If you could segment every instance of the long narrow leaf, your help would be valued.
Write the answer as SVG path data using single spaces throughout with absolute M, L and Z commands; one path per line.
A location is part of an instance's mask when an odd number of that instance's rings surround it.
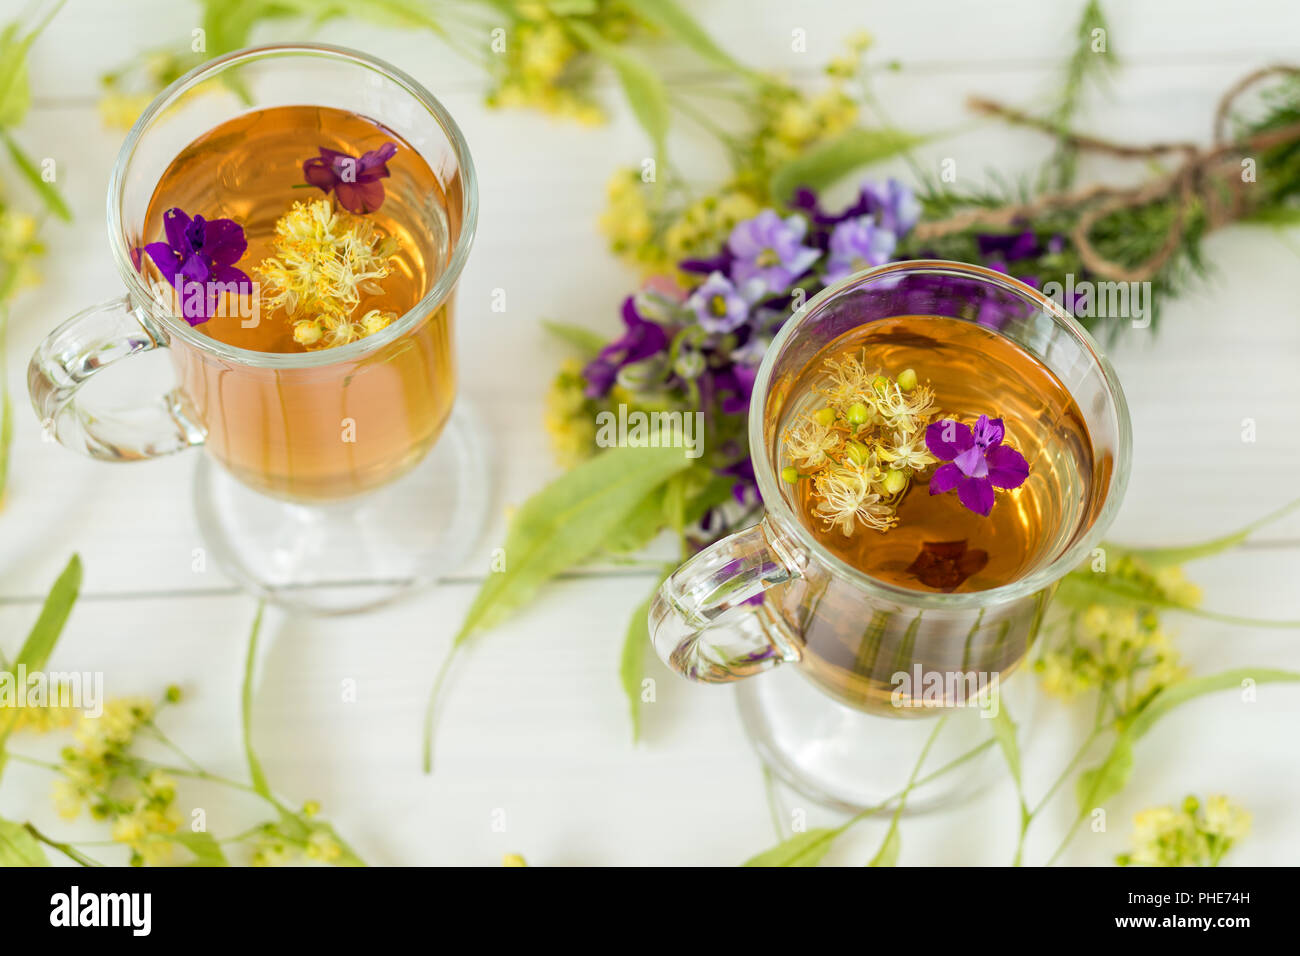
M 575 20 L 567 21 L 568 27 L 587 48 L 610 64 L 618 76 L 629 104 L 638 121 L 651 139 L 657 163 L 662 165 L 665 154 L 670 117 L 667 92 L 661 79 L 652 69 L 617 45 L 607 40 L 588 24 Z
M 66 222 L 72 221 L 73 217 L 72 211 L 56 188 L 44 179 L 40 170 L 32 159 L 24 152 L 16 141 L 6 132 L 0 131 L 8 152 L 16 167 L 37 193 L 50 211 Z
M 13 665 L 15 672 L 21 666 L 29 673 L 42 670 L 55 647 L 78 596 L 82 580 L 82 566 L 79 556 L 74 554 L 54 583 L 43 604 L 41 612 L 14 660 Z M 5 745 L 17 718 L 18 708 L 5 708 L 0 714 L 0 773 L 3 772 L 5 761 Z
M 241 691 L 241 705 L 242 739 L 252 786 L 257 793 L 269 801 L 276 802 L 253 746 L 252 733 L 252 710 L 254 677 L 256 666 L 258 641 L 265 607 L 265 602 L 259 602 L 248 640 Z
M 788 202 L 799 187 L 806 187 L 822 191 L 847 175 L 863 167 L 906 151 L 920 142 L 922 138 L 896 129 L 882 128 L 877 129 L 855 128 L 836 139 L 799 156 L 777 169 L 770 182 L 770 192 L 773 200 L 779 203 Z
M 720 47 L 707 32 L 683 7 L 673 0 L 627 0 L 627 5 L 641 17 L 675 38 L 709 62 L 725 70 L 753 78 L 758 76 L 755 72 L 742 64 Z

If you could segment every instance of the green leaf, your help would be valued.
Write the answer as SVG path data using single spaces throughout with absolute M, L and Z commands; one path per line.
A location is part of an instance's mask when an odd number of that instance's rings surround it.
M 79 557 L 74 554 L 48 593 L 38 618 L 13 662 L 14 672 L 21 666 L 29 673 L 42 670 L 54 648 L 77 599 L 82 579 L 82 567 Z M 5 760 L 4 746 L 17 718 L 18 708 L 5 708 L 0 713 L 0 772 L 3 771 Z
M 256 666 L 258 641 L 265 607 L 265 601 L 259 601 L 248 640 L 241 691 L 241 716 L 243 745 L 251 783 L 255 791 L 264 798 L 278 806 L 274 798 L 263 770 L 253 747 L 252 736 L 252 710 L 254 675 Z
M 1081 816 L 1102 804 L 1120 792 L 1127 783 L 1134 765 L 1133 747 L 1161 717 L 1185 703 L 1203 695 L 1237 687 L 1246 679 L 1261 683 L 1300 681 L 1300 673 L 1268 669 L 1241 668 L 1180 682 L 1166 687 L 1153 697 L 1116 737 L 1108 754 L 1101 764 L 1082 773 L 1075 787 Z
M 0 34 L 0 128 L 16 126 L 23 121 L 30 107 L 30 89 L 27 60 L 31 45 L 62 7 L 64 0 L 59 0 L 50 6 L 43 16 L 29 32 L 20 35 L 21 20 L 12 22 Z
M 773 202 L 786 203 L 799 187 L 807 187 L 820 192 L 859 168 L 906 151 L 922 141 L 922 137 L 891 128 L 868 129 L 856 128 L 789 161 L 775 171 L 770 182 L 770 194 Z
M 1157 588 L 1108 574 L 1088 571 L 1076 571 L 1064 576 L 1053 599 L 1062 604 L 1081 608 L 1093 604 L 1112 606 L 1131 606 L 1136 605 L 1176 611 L 1209 620 L 1245 626 L 1272 629 L 1300 629 L 1300 620 L 1276 620 L 1255 618 L 1218 612 L 1169 599 Z
M 896 867 L 901 850 L 901 833 L 898 826 L 898 815 L 891 817 L 890 827 L 882 844 L 876 854 L 868 863 L 868 867 Z
M 1125 735 L 1120 735 L 1113 743 L 1110 751 L 1101 764 L 1081 772 L 1076 782 L 1076 796 L 1078 800 L 1080 813 L 1084 814 L 1103 804 L 1122 791 L 1130 779 L 1134 764 L 1132 739 Z
M 1001 697 L 999 691 L 995 699 L 997 710 L 991 719 L 993 733 L 1018 789 L 1021 785 L 1021 759 L 1017 737 L 1017 726 L 1010 716 Z
M 620 662 L 620 680 L 628 702 L 632 732 L 632 740 L 634 744 L 639 741 L 641 729 L 641 683 L 644 679 L 645 651 L 650 642 L 648 619 L 650 607 L 666 575 L 658 577 L 649 597 L 633 611 L 625 635 Z
M 834 841 L 842 832 L 842 828 L 814 828 L 794 836 L 746 861 L 742 866 L 749 867 L 810 867 L 817 866 L 830 849 Z
M 681 6 L 673 0 L 627 0 L 627 5 L 644 20 L 656 26 L 716 66 L 751 78 L 758 76 L 752 70 L 740 63 L 718 45 L 701 25 Z
M 39 842 L 24 825 L 0 817 L 0 867 L 48 867 L 50 863 L 44 849 Z
M 639 123 L 650 137 L 657 162 L 661 165 L 666 152 L 666 141 L 670 118 L 667 92 L 661 79 L 653 70 L 618 46 L 607 40 L 596 30 L 582 21 L 567 21 L 567 26 L 587 48 L 610 64 L 617 74 L 627 99 Z
M 44 179 L 39 168 L 8 133 L 0 129 L 0 135 L 3 139 L 9 154 L 15 165 L 40 197 L 50 211 L 66 222 L 72 221 L 74 215 L 56 188 Z
M 583 354 L 593 356 L 601 350 L 607 343 L 607 339 L 599 333 L 578 325 L 543 319 L 542 324 L 545 329 L 557 338 L 574 347 Z
M 18 125 L 23 121 L 30 107 L 30 91 L 26 59 L 28 51 L 35 37 L 35 33 L 23 35 L 19 33 L 20 23 L 12 22 L 0 34 L 0 127 L 10 127 Z
M 216 840 L 209 832 L 192 832 L 180 831 L 166 838 L 185 847 L 193 853 L 195 858 L 189 865 L 207 867 L 224 867 L 229 865 L 228 861 Z
M 530 601 L 543 584 L 598 552 L 652 491 L 691 463 L 680 448 L 614 447 L 606 450 L 569 471 L 532 496 L 513 516 L 504 546 L 505 570 L 490 574 L 473 601 L 434 682 L 426 709 L 423 766 L 426 773 L 431 772 L 434 734 L 441 689 L 456 653 L 475 631 L 490 626 Z
M 527 500 L 512 520 L 504 548 L 506 570 L 489 575 L 470 608 L 454 642 L 458 647 L 476 630 L 493 625 L 511 611 L 529 602 L 543 583 L 594 555 L 654 489 L 691 464 L 681 448 L 616 447 L 605 450 L 562 476 Z
M 1224 552 L 1240 544 L 1260 529 L 1278 520 L 1300 508 L 1300 499 L 1297 499 L 1234 532 L 1202 542 L 1184 546 L 1152 548 L 1128 548 L 1119 546 L 1105 545 L 1105 549 L 1117 552 L 1122 555 L 1132 555 L 1154 568 L 1176 565 Z
M 641 550 L 667 526 L 665 503 L 667 487 L 666 483 L 652 491 L 636 504 L 623 521 L 612 532 L 604 546 L 605 550 L 617 554 L 627 554 Z

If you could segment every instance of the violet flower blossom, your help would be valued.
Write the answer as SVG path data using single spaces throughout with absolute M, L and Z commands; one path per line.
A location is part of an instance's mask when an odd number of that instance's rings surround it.
M 732 279 L 741 284 L 753 279 L 761 279 L 767 290 L 773 292 L 783 291 L 808 270 L 821 255 L 820 250 L 801 244 L 808 227 L 806 221 L 797 215 L 782 219 L 772 210 L 766 209 L 752 219 L 736 224 L 726 244 L 734 259 L 731 268 Z
M 973 429 L 966 424 L 952 420 L 938 420 L 927 427 L 925 439 L 928 448 L 938 459 L 949 462 L 940 466 L 931 477 L 928 491 L 932 495 L 945 493 L 956 487 L 962 505 L 971 511 L 984 516 L 989 515 L 995 499 L 994 488 L 1011 489 L 1019 487 L 1028 477 L 1029 465 L 1019 451 L 1002 443 L 1005 431 L 1002 419 L 989 419 L 987 415 L 981 415 Z
M 164 213 L 163 223 L 166 240 L 146 244 L 144 249 L 165 280 L 176 289 L 182 317 L 193 327 L 212 318 L 221 293 L 252 294 L 252 283 L 248 275 L 234 267 L 247 250 L 247 241 L 242 227 L 232 219 L 206 219 L 198 214 L 192 218 L 179 208 L 172 207 Z
M 830 238 L 825 279 L 827 284 L 837 282 L 853 273 L 881 265 L 890 260 L 897 244 L 896 234 L 880 225 L 871 217 L 865 215 L 836 224 Z
M 390 141 L 376 149 L 363 153 L 359 158 L 324 147 L 319 148 L 319 155 L 303 162 L 303 174 L 307 183 L 320 189 L 327 194 L 334 192 L 343 207 L 354 214 L 366 214 L 376 211 L 385 199 L 384 185 L 378 180 L 391 176 L 386 164 L 396 153 L 398 147 Z
M 585 366 L 583 373 L 588 383 L 585 393 L 590 398 L 599 398 L 607 394 L 614 383 L 620 369 L 629 364 L 646 359 L 664 350 L 668 344 L 668 335 L 659 324 L 643 319 L 637 311 L 634 296 L 628 296 L 624 301 L 622 315 L 626 330 L 623 336 L 604 347 L 592 361 Z

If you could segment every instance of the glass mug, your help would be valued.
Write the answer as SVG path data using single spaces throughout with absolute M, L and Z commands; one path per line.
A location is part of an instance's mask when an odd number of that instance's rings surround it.
M 871 806 L 900 790 L 931 728 L 929 722 L 880 719 L 955 714 L 973 684 L 945 683 L 942 698 L 923 706 L 899 706 L 897 674 L 983 675 L 985 683 L 999 682 L 1027 655 L 1057 581 L 1083 561 L 1111 523 L 1120 505 L 1130 468 L 1131 434 L 1127 406 L 1113 368 L 1090 336 L 1060 305 L 1018 280 L 982 266 L 942 261 L 908 261 L 860 273 L 820 292 L 786 323 L 769 347 L 756 378 L 748 419 L 751 458 L 766 513 L 761 523 L 716 542 L 685 563 L 664 582 L 650 609 L 650 634 L 658 655 L 674 672 L 701 683 L 730 683 L 788 664 L 796 665 L 740 686 L 740 704 L 747 731 L 762 756 L 782 778 L 810 797 L 845 809 Z M 1060 529 L 1035 564 L 1011 583 L 958 594 L 912 590 L 868 576 L 835 556 L 804 527 L 779 472 L 780 424 L 790 385 L 828 343 L 870 322 L 909 315 L 938 316 L 993 326 L 1053 372 L 1076 402 L 1087 426 L 1093 454 L 1090 480 L 1072 526 Z M 963 753 L 989 733 L 967 716 L 961 730 L 945 729 L 933 763 Z M 970 779 L 931 787 L 935 800 L 969 789 Z
M 455 288 L 470 250 L 477 220 L 477 183 L 466 141 L 448 111 L 424 87 L 398 69 L 355 51 L 320 45 L 277 45 L 238 51 L 203 64 L 162 91 L 133 126 L 119 154 L 108 188 L 108 240 L 127 294 L 88 309 L 60 326 L 38 347 L 29 367 L 29 389 L 35 410 L 57 441 L 100 460 L 133 462 L 204 446 L 194 497 L 201 529 L 221 564 L 245 585 L 280 602 L 318 611 L 353 610 L 383 602 L 455 565 L 472 543 L 485 513 L 484 468 L 472 429 L 452 415 L 456 387 L 450 334 Z M 363 116 L 398 135 L 420 155 L 438 180 L 446 204 L 423 195 L 398 173 L 386 181 L 390 198 L 416 217 L 415 225 L 435 249 L 436 277 L 420 301 L 386 328 L 345 345 L 301 353 L 258 352 L 222 342 L 191 326 L 153 293 L 136 264 L 154 188 L 176 156 L 200 136 L 251 111 L 283 106 L 324 106 Z M 151 403 L 123 410 L 99 407 L 78 392 L 89 378 L 135 354 L 166 348 L 178 385 Z

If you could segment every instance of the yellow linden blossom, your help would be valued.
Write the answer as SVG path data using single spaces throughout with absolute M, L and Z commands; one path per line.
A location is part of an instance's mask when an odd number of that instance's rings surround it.
M 33 265 L 33 260 L 45 251 L 36 236 L 38 225 L 36 219 L 29 215 L 0 207 L 0 285 L 10 293 L 38 284 L 41 277 Z
M 1118 856 L 1115 862 L 1124 865 L 1179 867 L 1186 866 L 1216 866 L 1233 845 L 1249 833 L 1251 822 L 1250 814 L 1220 794 L 1209 798 L 1203 806 L 1195 796 L 1187 796 L 1181 807 L 1161 806 L 1145 809 L 1135 816 L 1131 852 Z
M 29 704 L 18 709 L 12 728 L 13 732 L 24 731 L 43 733 L 72 726 L 77 717 L 83 712 L 81 708 L 63 702 L 72 700 L 71 689 L 64 684 L 50 687 L 46 703 L 36 706 Z
M 828 526 L 850 537 L 859 525 L 883 532 L 897 524 L 897 508 L 915 475 L 938 462 L 924 445 L 923 429 L 936 410 L 932 390 L 920 384 L 915 370 L 905 369 L 894 380 L 866 362 L 865 349 L 827 360 L 822 367 L 826 380 L 815 389 L 828 404 L 801 417 L 782 437 L 783 449 L 791 464 L 782 469 L 781 478 L 791 484 L 811 477 L 812 512 Z
M 172 842 L 165 838 L 177 832 L 181 821 L 180 813 L 168 802 L 161 802 L 153 796 L 142 796 L 137 801 L 134 810 L 120 816 L 114 821 L 111 833 L 113 840 L 129 845 L 133 854 L 133 861 L 150 865 L 161 865 L 170 861 L 173 848 Z
M 557 460 L 564 467 L 571 467 L 591 456 L 596 432 L 594 407 L 585 394 L 586 381 L 582 373 L 582 364 L 571 358 L 562 365 L 546 396 L 544 419 L 545 427 L 550 436 Z
M 738 224 L 754 217 L 761 211 L 759 203 L 750 194 L 731 187 L 726 187 L 716 193 L 705 196 L 689 204 L 675 221 L 669 224 L 664 233 L 664 247 L 669 259 L 674 262 L 689 258 L 710 256 L 717 253 Z
M 604 115 L 596 105 L 575 87 L 575 66 L 584 51 L 575 44 L 559 19 L 540 7 L 531 15 L 521 12 L 527 19 L 518 25 L 502 50 L 496 51 L 503 58 L 497 86 L 487 97 L 487 105 L 495 107 L 527 107 L 536 108 L 555 116 L 574 119 L 585 125 L 594 125 L 603 121 Z
M 310 859 L 328 863 L 338 859 L 342 853 L 342 848 L 330 833 L 324 830 L 314 830 L 307 839 L 305 854 Z
M 528 865 L 522 855 L 516 854 L 505 854 L 501 863 L 505 867 L 527 867 Z
M 274 254 L 254 269 L 262 284 L 261 303 L 266 311 L 284 310 L 294 323 L 294 339 L 309 350 L 343 345 L 382 329 L 396 316 L 373 309 L 356 322 L 351 317 L 365 291 L 376 295 L 383 291 L 378 282 L 390 274 L 395 242 L 391 237 L 382 236 L 370 219 L 335 209 L 329 198 L 297 203 L 275 224 Z
M 1165 687 L 1181 680 L 1187 675 L 1170 635 L 1161 628 L 1155 613 L 1140 613 L 1132 607 L 1116 607 L 1094 604 L 1069 621 L 1065 638 L 1045 652 L 1034 666 L 1047 692 L 1067 699 L 1103 685 L 1115 687 L 1121 712 L 1126 712 Z
M 879 458 L 898 469 L 906 469 L 916 472 L 937 463 L 937 459 L 930 453 L 924 441 L 924 434 L 920 430 L 911 432 L 901 431 L 894 437 L 892 444 L 880 446 L 877 451 Z
M 872 387 L 869 400 L 883 420 L 891 427 L 905 433 L 916 432 L 936 408 L 932 391 L 926 386 L 916 386 L 909 392 L 904 392 L 896 382 L 884 382 Z
M 851 536 L 857 528 L 858 523 L 876 530 L 886 530 L 898 520 L 893 508 L 882 501 L 883 495 L 880 469 L 869 463 L 860 464 L 850 461 L 845 465 L 825 470 L 814 476 L 814 494 L 818 501 L 814 509 L 831 530 L 837 528 L 846 536 Z
M 654 239 L 655 231 L 648 198 L 650 185 L 643 183 L 639 173 L 633 169 L 624 169 L 615 173 L 606 186 L 607 205 L 599 220 L 599 225 L 609 242 L 611 251 L 648 271 L 662 271 L 669 266 L 668 256 Z
M 843 434 L 811 417 L 804 417 L 784 435 L 785 447 L 790 458 L 803 472 L 812 472 L 831 462 L 830 454 L 837 450 L 843 442 Z

